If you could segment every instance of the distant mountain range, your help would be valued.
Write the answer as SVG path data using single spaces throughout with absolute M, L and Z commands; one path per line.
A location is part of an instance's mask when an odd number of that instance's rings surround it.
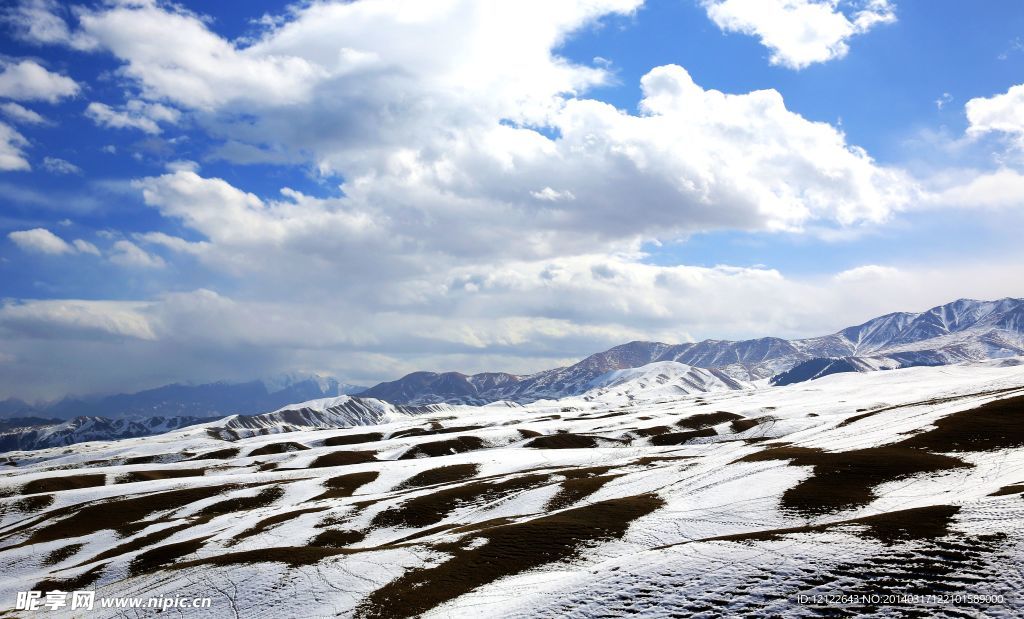
M 111 419 L 133 419 L 153 417 L 185 417 L 198 418 L 221 417 L 232 414 L 256 414 L 273 410 L 294 402 L 357 393 L 367 388 L 343 383 L 334 378 L 310 374 L 283 374 L 277 376 L 244 382 L 219 382 L 195 385 L 185 384 L 173 384 L 134 393 L 84 397 L 69 397 L 50 403 L 33 405 L 14 398 L 0 401 L 0 419 L 15 417 L 42 417 L 66 420 L 78 417 L 103 417 Z
M 64 446 L 85 441 L 141 437 L 204 423 L 204 432 L 223 440 L 284 432 L 376 424 L 413 415 L 444 411 L 446 405 L 515 405 L 578 396 L 587 401 L 631 401 L 716 391 L 754 389 L 759 386 L 792 384 L 840 372 L 859 372 L 1006 358 L 1024 356 L 1024 299 L 981 301 L 963 299 L 919 313 L 893 313 L 827 336 L 795 340 L 768 338 L 740 341 L 711 340 L 682 344 L 636 341 L 594 354 L 573 365 L 524 376 L 495 372 L 475 374 L 418 372 L 366 389 L 319 376 L 288 375 L 250 382 L 168 386 L 136 393 L 89 399 L 67 399 L 41 408 L 13 400 L 0 401 L 0 452 Z M 74 413 L 72 420 L 58 419 Z
M 673 345 L 658 342 L 634 341 L 591 356 L 571 366 L 543 371 L 527 376 L 498 373 L 475 374 L 416 372 L 395 381 L 380 383 L 358 395 L 401 404 L 443 403 L 478 404 L 507 400 L 521 403 L 579 395 L 593 389 L 596 381 L 608 373 L 658 362 L 674 362 L 692 367 L 713 370 L 736 381 L 747 382 L 781 376 L 775 384 L 786 384 L 840 371 L 857 371 L 926 365 L 938 365 L 1024 355 L 1024 299 L 1007 298 L 996 301 L 959 300 L 918 313 L 894 312 L 826 336 L 794 340 L 769 337 L 742 341 L 711 340 Z M 797 372 L 792 372 L 802 364 L 809 364 Z

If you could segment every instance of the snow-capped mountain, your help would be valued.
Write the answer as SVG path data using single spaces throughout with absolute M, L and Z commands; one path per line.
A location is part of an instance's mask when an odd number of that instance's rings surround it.
M 65 421 L 37 423 L 32 422 L 0 431 L 0 452 L 20 450 L 34 450 L 65 446 L 88 441 L 107 441 L 159 434 L 210 421 L 208 418 L 188 417 L 154 417 L 143 419 L 113 419 L 102 417 L 81 416 Z
M 660 361 L 638 367 L 611 371 L 596 378 L 590 383 L 591 387 L 581 397 L 588 401 L 611 401 L 616 399 L 630 401 L 639 399 L 650 400 L 670 398 L 699 393 L 748 389 L 755 388 L 751 383 L 739 381 L 719 370 L 699 368 L 672 361 Z
M 394 405 L 377 399 L 345 396 L 325 398 L 288 405 L 276 411 L 257 415 L 234 415 L 204 426 L 210 436 L 215 436 L 223 440 L 234 440 L 255 436 L 332 428 L 334 429 L 379 424 L 425 414 L 438 414 L 453 410 L 450 405 L 440 404 L 421 406 Z
M 217 417 L 233 414 L 254 414 L 274 410 L 290 403 L 325 397 L 331 397 L 364 391 L 365 387 L 343 383 L 335 378 L 311 374 L 292 373 L 243 382 L 218 382 L 202 384 L 173 384 L 133 393 L 81 398 L 69 397 L 49 404 L 30 406 L 18 400 L 7 400 L 0 408 L 0 416 L 7 409 L 12 416 L 43 416 L 67 419 L 82 416 L 115 418 L 184 417 Z
M 995 301 L 959 300 L 919 313 L 892 313 L 826 336 L 792 340 L 770 337 L 740 341 L 714 340 L 680 344 L 635 341 L 590 356 L 572 366 L 548 370 L 526 376 L 493 373 L 473 374 L 416 372 L 398 380 L 380 384 L 360 394 L 397 403 L 420 404 L 444 402 L 474 404 L 502 400 L 529 402 L 581 394 L 592 388 L 592 381 L 609 372 L 644 366 L 654 362 L 672 361 L 694 367 L 715 369 L 738 381 L 753 381 L 773 377 L 814 359 L 856 358 L 847 365 L 857 369 L 945 364 L 1024 355 L 1024 299 L 1007 298 Z

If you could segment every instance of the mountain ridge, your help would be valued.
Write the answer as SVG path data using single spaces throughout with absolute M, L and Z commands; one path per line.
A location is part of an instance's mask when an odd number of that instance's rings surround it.
M 506 374 L 503 383 L 480 390 L 478 377 L 500 374 L 493 372 L 470 375 L 454 372 L 415 372 L 399 379 L 381 383 L 358 394 L 399 404 L 427 404 L 440 403 L 477 405 L 502 400 L 524 403 L 581 394 L 600 374 L 669 360 L 693 367 L 718 370 L 738 381 L 756 381 L 776 376 L 814 359 L 853 359 L 850 368 L 868 368 L 881 365 L 899 367 L 945 364 L 1024 354 L 1024 299 L 1009 297 L 992 301 L 960 299 L 919 312 L 892 312 L 827 335 L 791 340 L 775 337 L 765 337 L 739 341 L 708 339 L 698 342 L 675 344 L 637 340 L 589 356 L 570 366 L 552 369 L 525 376 Z

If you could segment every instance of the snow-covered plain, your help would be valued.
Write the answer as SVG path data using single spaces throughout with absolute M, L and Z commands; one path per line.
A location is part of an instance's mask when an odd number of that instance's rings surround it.
M 836 375 L 785 387 L 724 383 L 708 373 L 705 393 L 684 393 L 672 386 L 695 375 L 673 366 L 623 372 L 582 396 L 522 405 L 456 406 L 392 409 L 375 401 L 346 398 L 298 405 L 242 425 L 234 418 L 150 437 L 8 454 L 13 463 L 0 469 L 0 604 L 12 608 L 18 591 L 46 588 L 95 589 L 98 596 L 213 596 L 213 607 L 194 616 L 252 617 L 379 616 L 708 616 L 820 616 L 822 608 L 800 602 L 800 595 L 931 594 L 1002 596 L 1001 600 L 928 599 L 830 604 L 832 612 L 889 616 L 1021 616 L 1024 548 L 1024 366 L 999 362 Z M 358 428 L 285 431 L 345 408 L 369 415 Z M 97 610 L 87 616 L 122 616 L 124 611 Z

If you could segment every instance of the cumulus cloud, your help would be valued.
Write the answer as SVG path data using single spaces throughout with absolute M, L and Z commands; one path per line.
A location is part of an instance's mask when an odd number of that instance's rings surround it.
M 75 249 L 65 241 L 45 228 L 37 228 L 28 230 L 10 232 L 7 237 L 23 250 L 31 252 L 52 255 L 75 253 Z
M 65 76 L 51 72 L 33 60 L 23 60 L 19 62 L 8 62 L 0 60 L 0 96 L 22 101 L 29 100 L 43 100 L 53 104 L 63 98 L 73 96 L 79 92 L 79 85 L 73 80 Z
M 74 174 L 75 175 L 83 173 L 81 168 L 70 162 L 60 158 L 46 156 L 43 161 L 43 168 L 52 173 L 62 175 Z
M 8 238 L 24 251 L 48 255 L 79 254 L 101 255 L 100 250 L 93 244 L 82 239 L 75 239 L 71 244 L 45 228 L 36 228 L 28 230 L 15 231 L 8 234 Z
M 46 124 L 47 120 L 38 113 L 19 104 L 14 102 L 6 102 L 0 105 L 0 111 L 12 121 L 25 124 Z
M 72 36 L 67 24 L 59 13 L 62 7 L 56 0 L 23 0 L 19 3 L 5 10 L 0 15 L 14 31 L 15 35 L 20 39 L 31 43 L 46 44 L 70 43 Z
M 856 35 L 862 34 L 881 24 L 896 22 L 895 8 L 888 0 L 870 0 L 866 2 L 852 2 L 848 0 L 701 0 L 710 19 L 723 31 L 736 32 L 758 37 L 763 45 L 770 49 L 770 63 L 800 70 L 812 64 L 844 57 L 849 51 L 848 41 Z
M 1017 141 L 1019 145 L 1024 146 L 1024 84 L 1012 86 L 1004 93 L 988 97 L 973 98 L 967 102 L 965 109 L 969 125 L 967 131 L 968 136 L 978 136 L 992 132 L 1005 134 Z
M 993 171 L 967 171 L 957 174 L 955 178 L 944 182 L 945 187 L 939 188 L 928 193 L 921 206 L 998 209 L 1003 208 L 1024 208 L 1024 175 L 1013 169 L 1004 167 Z
M 114 108 L 106 104 L 98 102 L 92 102 L 86 107 L 85 115 L 94 121 L 97 125 L 109 128 L 125 129 L 126 128 L 137 129 L 149 134 L 157 134 L 161 133 L 160 123 L 175 124 L 181 116 L 179 111 L 158 103 L 149 103 L 134 99 L 119 108 Z
M 125 267 L 149 269 L 154 268 L 162 268 L 167 265 L 164 260 L 159 256 L 147 252 L 134 243 L 124 239 L 115 242 L 112 246 L 109 259 L 113 263 Z
M 31 166 L 25 156 L 24 149 L 28 144 L 27 139 L 21 134 L 9 125 L 0 121 L 0 171 L 29 170 Z
M 82 239 L 75 239 L 72 244 L 75 249 L 80 253 L 84 254 L 88 254 L 96 256 L 100 256 L 101 252 L 94 244 Z

